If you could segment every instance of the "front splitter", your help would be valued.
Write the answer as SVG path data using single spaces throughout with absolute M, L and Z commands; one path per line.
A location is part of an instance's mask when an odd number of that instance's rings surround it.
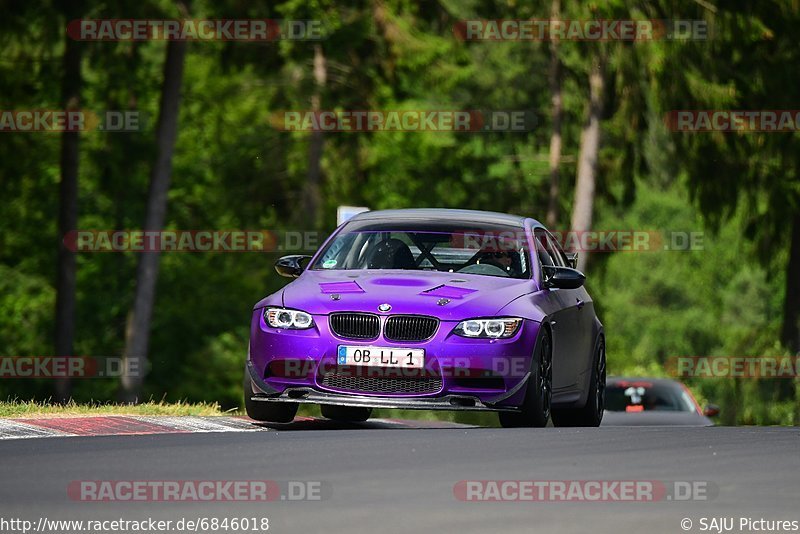
M 252 395 L 251 400 L 261 402 L 287 402 L 307 404 L 322 404 L 358 407 L 405 409 L 462 411 L 517 412 L 518 408 L 512 407 L 487 405 L 475 397 L 464 395 L 448 395 L 440 397 L 384 397 L 329 393 L 305 387 L 301 388 L 288 388 L 281 394 L 277 396 L 266 396 Z

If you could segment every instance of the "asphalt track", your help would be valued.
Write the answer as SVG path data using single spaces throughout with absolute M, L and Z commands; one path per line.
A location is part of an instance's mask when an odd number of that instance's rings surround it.
M 570 429 L 421 428 L 389 427 L 379 422 L 348 426 L 322 422 L 296 425 L 263 432 L 52 438 L 0 441 L 0 518 L 55 519 L 170 519 L 206 517 L 269 517 L 270 533 L 355 532 L 406 533 L 585 532 L 684 532 L 680 523 L 686 517 L 693 521 L 691 532 L 701 532 L 700 518 L 732 517 L 738 522 L 738 518 L 800 520 L 800 428 L 690 428 L 686 427 Z M 714 489 L 708 501 L 611 502 L 463 502 L 454 497 L 454 485 L 462 480 L 624 480 L 707 481 Z M 323 481 L 323 500 L 296 502 L 76 502 L 68 497 L 66 486 L 74 480 L 215 480 Z

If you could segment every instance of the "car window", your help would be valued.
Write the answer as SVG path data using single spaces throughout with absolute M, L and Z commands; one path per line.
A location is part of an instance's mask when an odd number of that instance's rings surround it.
M 547 236 L 549 245 L 548 249 L 551 253 L 552 258 L 555 264 L 562 267 L 566 267 L 569 266 L 564 253 L 557 241 L 552 235 L 548 233 Z
M 520 228 L 497 225 L 476 225 L 468 223 L 443 223 L 401 222 L 353 222 L 343 229 L 323 250 L 311 268 L 326 270 L 395 269 L 410 270 L 430 270 L 515 278 L 530 278 L 528 247 L 524 231 Z
M 537 255 L 542 266 L 555 266 L 559 265 L 554 258 L 556 255 L 552 249 L 552 245 L 549 241 L 547 233 L 541 228 L 534 229 L 534 239 L 536 246 Z
M 667 384 L 644 381 L 619 381 L 608 383 L 606 390 L 606 409 L 610 411 L 632 412 L 655 411 L 693 412 L 697 409 L 690 398 L 679 384 Z

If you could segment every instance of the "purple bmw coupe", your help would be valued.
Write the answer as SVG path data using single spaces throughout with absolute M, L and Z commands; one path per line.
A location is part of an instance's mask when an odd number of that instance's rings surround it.
M 534 219 L 497 213 L 450 209 L 413 209 L 366 212 L 341 225 L 314 256 L 283 256 L 274 266 L 280 275 L 297 279 L 254 305 L 244 383 L 246 410 L 251 419 L 286 423 L 293 419 L 300 403 L 320 403 L 323 416 L 336 420 L 365 421 L 375 408 L 495 411 L 504 427 L 545 426 L 551 418 L 556 426 L 599 426 L 604 412 L 606 369 L 604 332 L 585 287 L 583 274 L 574 269 L 575 255 L 566 255 L 545 228 Z

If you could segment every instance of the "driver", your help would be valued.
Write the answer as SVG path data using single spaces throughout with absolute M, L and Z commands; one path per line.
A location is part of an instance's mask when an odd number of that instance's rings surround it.
M 479 263 L 493 265 L 501 269 L 510 274 L 512 273 L 514 260 L 513 253 L 508 251 L 496 251 L 494 252 L 487 252 L 483 254 Z

